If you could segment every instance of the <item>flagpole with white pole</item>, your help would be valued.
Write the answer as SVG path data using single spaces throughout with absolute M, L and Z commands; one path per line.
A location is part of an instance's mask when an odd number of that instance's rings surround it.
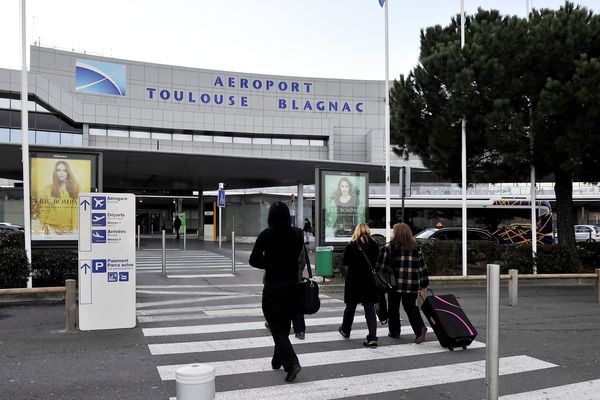
M 467 276 L 467 170 L 466 141 L 466 119 L 463 115 L 461 127 L 461 164 L 462 186 L 462 244 L 462 275 Z M 461 51 L 464 47 L 465 42 L 464 7 L 464 0 L 461 0 Z
M 388 243 L 390 240 L 391 209 L 390 192 L 390 117 L 389 84 L 389 57 L 388 34 L 388 4 L 389 0 L 386 0 L 384 4 L 385 10 L 385 96 L 385 158 L 385 176 L 386 198 L 386 220 L 385 224 L 386 240 Z
M 534 153 L 534 140 L 532 128 L 531 107 L 530 103 L 530 116 L 529 129 L 531 144 L 531 158 L 532 156 L 530 167 L 531 191 L 530 195 L 531 219 L 532 256 L 533 264 L 533 274 L 537 274 L 537 258 L 536 260 L 537 252 L 537 222 L 536 189 L 536 177 L 534 161 L 533 157 Z M 526 8 L 527 18 L 529 22 L 531 9 L 530 8 L 530 0 L 526 0 Z
M 30 182 L 29 159 L 28 126 L 28 91 L 27 68 L 26 33 L 26 0 L 21 0 L 21 51 L 22 59 L 21 82 L 21 125 L 22 147 L 23 185 L 23 212 L 24 222 L 25 248 L 29 265 L 31 263 L 31 235 L 30 212 Z M 32 287 L 32 277 L 30 272 L 27 284 L 28 289 Z

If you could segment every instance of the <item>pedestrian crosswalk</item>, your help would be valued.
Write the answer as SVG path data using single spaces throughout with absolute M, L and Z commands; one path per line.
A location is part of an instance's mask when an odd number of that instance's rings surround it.
M 175 249 L 173 250 L 168 250 L 166 256 L 166 268 L 167 277 L 171 279 L 210 278 L 225 278 L 234 277 L 232 270 L 232 260 L 222 255 L 202 250 L 191 250 L 183 251 Z M 158 274 L 162 273 L 162 250 L 154 251 L 145 250 L 137 253 L 136 266 L 136 270 L 137 274 Z M 236 262 L 236 271 L 251 269 L 247 264 L 240 262 Z
M 323 292 L 321 310 L 315 315 L 306 317 L 307 334 L 304 340 L 290 336 L 303 369 L 294 384 L 283 383 L 284 372 L 271 369 L 273 341 L 265 326 L 260 305 L 261 275 L 257 274 L 252 282 L 219 278 L 207 284 L 193 280 L 171 281 L 166 284 L 139 284 L 138 293 L 144 297 L 138 300 L 138 319 L 153 361 L 171 399 L 176 400 L 175 371 L 180 367 L 194 363 L 208 363 L 216 368 L 216 400 L 275 399 L 314 399 L 375 398 L 379 399 L 416 398 L 459 398 L 444 395 L 449 387 L 481 385 L 480 399 L 485 398 L 485 344 L 477 340 L 466 350 L 451 352 L 441 347 L 430 329 L 425 344 L 414 345 L 414 333 L 404 320 L 400 339 L 387 338 L 387 327 L 379 326 L 379 348 L 367 348 L 361 345 L 367 332 L 363 314 L 357 312 L 350 339 L 344 339 L 337 330 L 341 322 L 344 305 L 341 293 Z M 499 398 L 506 400 L 540 400 L 593 399 L 600 391 L 600 379 L 542 389 L 534 385 L 535 379 L 522 379 L 522 389 Z M 502 354 L 499 371 L 501 378 L 515 376 L 542 376 L 560 368 L 557 364 L 525 354 Z M 411 397 L 407 392 L 424 391 L 422 397 Z M 206 262 L 202 268 L 211 269 Z

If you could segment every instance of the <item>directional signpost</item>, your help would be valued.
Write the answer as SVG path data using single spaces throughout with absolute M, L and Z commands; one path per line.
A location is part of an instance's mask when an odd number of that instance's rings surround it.
M 81 193 L 79 199 L 79 329 L 84 330 L 111 329 L 136 327 L 135 272 L 135 196 L 131 194 L 91 193 Z

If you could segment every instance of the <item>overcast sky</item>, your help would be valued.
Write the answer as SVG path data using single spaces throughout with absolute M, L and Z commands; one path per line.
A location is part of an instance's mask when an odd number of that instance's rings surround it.
M 41 45 L 118 58 L 190 67 L 255 73 L 313 77 L 363 79 L 384 79 L 384 11 L 375 0 L 72 0 L 27 0 L 28 45 L 37 40 Z M 437 24 L 446 25 L 460 10 L 460 0 L 389 0 L 390 79 L 413 69 L 418 59 L 420 29 Z M 20 69 L 19 0 L 0 0 L 0 68 Z M 499 9 L 502 13 L 525 16 L 526 0 L 465 0 L 466 13 L 473 14 L 478 7 Z M 533 8 L 559 8 L 563 0 L 533 0 Z M 574 3 L 586 6 L 596 13 L 600 13 L 600 0 L 581 0 Z

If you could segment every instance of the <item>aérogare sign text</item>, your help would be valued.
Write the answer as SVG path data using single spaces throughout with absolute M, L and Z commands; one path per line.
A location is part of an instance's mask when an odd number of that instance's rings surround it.
M 360 113 L 364 112 L 364 101 L 349 101 L 334 99 L 312 99 L 314 86 L 313 82 L 305 82 L 290 80 L 279 80 L 255 78 L 247 78 L 231 76 L 223 76 L 217 75 L 213 83 L 213 90 L 192 90 L 158 87 L 146 87 L 147 100 L 213 106 L 251 108 L 249 95 L 243 94 L 247 90 L 250 94 L 275 93 L 279 95 L 264 97 L 265 101 L 274 101 L 273 106 L 278 110 L 309 112 L 323 112 Z M 286 97 L 286 94 L 295 96 L 299 94 L 311 95 L 311 99 L 301 99 L 297 97 Z M 236 93 L 232 94 L 233 89 Z

